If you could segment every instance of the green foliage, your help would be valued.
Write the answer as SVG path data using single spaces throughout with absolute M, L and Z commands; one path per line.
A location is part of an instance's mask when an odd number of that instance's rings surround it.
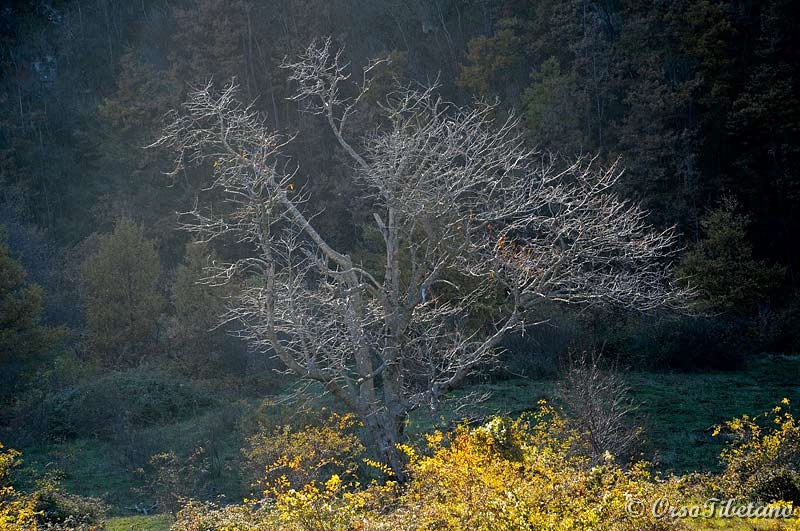
M 715 429 L 715 436 L 724 432 L 731 435 L 732 439 L 721 455 L 726 468 L 721 477 L 720 485 L 724 493 L 729 496 L 744 496 L 750 499 L 766 501 L 792 501 L 795 505 L 800 504 L 800 425 L 791 411 L 789 399 L 784 399 L 781 404 L 769 411 L 755 417 L 745 415 L 726 422 Z
M 157 234 L 163 242 L 175 237 L 170 230 L 174 213 L 168 206 L 182 190 L 164 187 L 162 161 L 158 153 L 141 149 L 157 136 L 162 117 L 176 102 L 181 90 L 180 84 L 170 81 L 166 72 L 155 67 L 142 50 L 129 47 L 120 56 L 115 90 L 97 106 L 93 135 L 97 144 L 97 156 L 92 165 L 107 181 L 98 194 L 102 194 L 93 206 L 95 217 L 106 223 L 117 217 L 134 212 L 138 219 L 146 223 L 151 234 Z
M 190 6 L 179 7 L 174 10 L 176 25 L 172 40 L 170 58 L 172 65 L 172 74 L 177 85 L 184 86 L 186 82 L 193 84 L 205 83 L 211 76 L 229 80 L 240 73 L 244 64 L 243 35 L 247 24 L 244 18 L 246 14 L 243 4 L 231 4 L 223 0 L 201 0 Z
M 457 82 L 460 87 L 474 93 L 484 96 L 501 94 L 508 85 L 508 81 L 517 77 L 525 59 L 524 51 L 524 41 L 521 35 L 523 29 L 520 21 L 513 19 L 505 19 L 498 24 L 499 28 L 494 35 L 477 37 L 469 42 L 466 57 L 468 64 L 462 66 Z
M 7 245 L 5 229 L 0 225 L 0 366 L 11 361 L 28 362 L 32 355 L 41 353 L 54 345 L 57 340 L 63 336 L 64 331 L 51 329 L 42 324 L 43 303 L 44 293 L 40 286 L 26 283 L 26 273 L 23 268 L 11 255 Z
M 219 259 L 213 251 L 200 244 L 190 243 L 186 245 L 185 263 L 178 267 L 172 290 L 175 314 L 170 324 L 169 332 L 175 346 L 172 355 L 181 367 L 194 376 L 203 377 L 218 375 L 229 369 L 224 356 L 226 347 L 231 343 L 226 336 L 224 328 L 220 325 L 225 309 L 224 298 L 231 290 L 230 286 L 213 287 L 200 281 L 208 276 L 207 267 Z
M 186 501 L 199 495 L 204 480 L 212 473 L 212 466 L 204 448 L 198 447 L 187 458 L 181 458 L 173 451 L 164 452 L 152 455 L 148 461 L 147 470 L 141 469 L 147 476 L 147 485 L 143 490 L 156 501 L 156 506 L 159 512 L 168 512 L 174 515 Z
M 579 153 L 585 142 L 579 116 L 575 111 L 573 102 L 576 79 L 572 72 L 563 70 L 557 57 L 550 57 L 542 63 L 540 68 L 532 72 L 530 85 L 525 90 L 522 101 L 525 113 L 525 122 L 529 130 L 532 142 L 541 148 L 566 154 Z
M 162 424 L 191 416 L 207 408 L 215 402 L 209 393 L 185 378 L 159 370 L 137 368 L 118 372 L 112 372 L 87 381 L 58 393 L 44 404 L 51 436 L 58 438 L 87 437 L 95 436 L 110 437 L 123 434 L 133 429 Z
M 626 363 L 645 370 L 676 370 L 686 372 L 698 372 L 712 370 L 732 371 L 742 367 L 746 355 L 753 352 L 754 344 L 747 336 L 747 330 L 743 321 L 724 317 L 659 315 L 655 316 L 633 315 L 614 331 L 614 351 Z
M 104 99 L 97 110 L 103 125 L 109 128 L 106 134 L 120 135 L 128 140 L 148 141 L 148 136 L 154 133 L 161 116 L 173 105 L 178 88 L 169 83 L 164 72 L 160 72 L 153 66 L 142 59 L 135 48 L 129 47 L 120 55 L 116 91 L 112 96 Z M 121 149 L 113 154 L 133 155 L 132 150 Z M 145 152 L 140 154 L 139 158 L 146 156 Z
M 726 312 L 748 312 L 759 304 L 767 301 L 770 291 L 779 285 L 785 271 L 783 267 L 755 259 L 747 235 L 749 217 L 737 212 L 738 206 L 734 199 L 726 199 L 720 206 L 710 211 L 702 220 L 703 238 L 684 256 L 678 272 L 697 288 L 706 308 Z
M 158 283 L 161 270 L 160 261 L 153 242 L 145 238 L 143 228 L 125 219 L 117 223 L 113 233 L 100 236 L 97 251 L 83 262 L 82 273 L 87 320 L 89 345 L 102 363 L 131 366 L 140 363 L 153 349 L 157 336 L 157 325 L 164 302 L 158 290 Z

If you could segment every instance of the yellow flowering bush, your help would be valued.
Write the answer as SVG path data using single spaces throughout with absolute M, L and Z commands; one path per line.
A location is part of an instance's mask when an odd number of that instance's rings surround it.
M 337 474 L 321 485 L 306 485 L 299 490 L 292 489 L 277 491 L 275 501 L 276 507 L 275 514 L 279 528 L 289 531 L 345 531 L 371 529 L 371 520 L 380 512 L 382 503 L 392 504 L 393 483 L 381 486 L 376 484 L 362 491 L 357 482 L 343 483 Z
M 714 436 L 727 432 L 732 438 L 731 442 L 723 451 L 721 456 L 726 468 L 720 479 L 720 486 L 727 496 L 742 496 L 757 500 L 772 501 L 776 500 L 791 501 L 796 505 L 800 504 L 800 425 L 791 412 L 789 399 L 784 399 L 781 404 L 762 414 L 754 417 L 745 415 L 726 422 L 715 428 Z
M 600 466 L 592 466 L 584 436 L 568 426 L 565 418 L 543 402 L 539 411 L 529 419 L 494 418 L 478 429 L 460 428 L 448 436 L 438 433 L 428 437 L 428 443 L 433 455 L 420 456 L 413 452 L 409 455 L 411 481 L 400 500 L 401 510 L 394 513 L 396 529 L 532 530 L 536 529 L 571 530 L 676 529 L 680 523 L 654 518 L 647 509 L 660 497 L 678 498 L 678 483 L 654 481 L 643 464 L 625 470 L 615 464 L 611 455 Z
M 298 485 L 285 474 L 271 478 L 263 499 L 225 508 L 190 505 L 179 515 L 173 531 L 262 531 L 277 529 L 289 531 L 442 531 L 446 530 L 507 531 L 541 530 L 556 531 L 655 531 L 698 529 L 737 529 L 780 530 L 797 528 L 797 519 L 711 518 L 687 512 L 686 507 L 704 508 L 709 489 L 725 484 L 727 497 L 756 492 L 765 473 L 780 464 L 795 473 L 798 458 L 798 426 L 785 403 L 760 418 L 741 417 L 720 426 L 734 434 L 734 442 L 722 454 L 729 467 L 721 476 L 696 474 L 664 480 L 653 476 L 645 462 L 621 467 L 610 454 L 594 457 L 586 437 L 558 411 L 542 401 L 538 412 L 519 419 L 495 417 L 476 429 L 463 425 L 451 432 L 429 433 L 425 447 L 401 446 L 408 459 L 408 482 L 402 485 L 389 482 L 360 485 L 353 474 L 346 478 L 336 473 Z M 278 460 L 289 470 L 303 461 L 285 456 Z
M 681 522 L 653 517 L 648 508 L 661 497 L 680 499 L 677 480 L 664 482 L 653 479 L 643 464 L 627 469 L 617 466 L 610 455 L 599 467 L 589 458 L 584 435 L 571 428 L 562 415 L 543 403 L 538 413 L 527 419 L 495 418 L 475 430 L 463 425 L 450 434 L 437 432 L 427 436 L 427 449 L 419 451 L 409 446 L 401 447 L 408 456 L 410 481 L 402 488 L 391 482 L 363 487 L 354 481 L 346 482 L 334 474 L 325 483 L 318 482 L 295 488 L 286 481 L 275 481 L 271 493 L 275 509 L 270 513 L 277 528 L 301 531 L 373 530 L 509 530 L 542 529 L 565 530 L 642 530 L 681 529 Z M 633 513 L 630 506 L 633 501 L 636 509 Z
M 271 431 L 261 431 L 248 438 L 248 444 L 243 452 L 248 461 L 256 483 L 268 496 L 295 488 L 299 489 L 306 485 L 317 485 L 326 481 L 335 475 L 348 480 L 354 479 L 359 465 L 359 459 L 365 449 L 353 431 L 358 424 L 355 415 L 331 413 L 321 424 L 298 429 L 288 425 L 277 426 Z
M 0 531 L 33 531 L 37 530 L 35 500 L 31 497 L 22 495 L 11 485 L 10 478 L 11 470 L 19 464 L 19 452 L 12 449 L 6 449 L 0 442 Z

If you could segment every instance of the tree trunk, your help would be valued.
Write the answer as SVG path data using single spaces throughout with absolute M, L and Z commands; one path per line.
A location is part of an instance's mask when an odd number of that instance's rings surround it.
M 367 418 L 365 423 L 370 432 L 375 447 L 379 453 L 381 461 L 390 467 L 395 480 L 405 482 L 408 478 L 406 471 L 407 460 L 405 455 L 397 446 L 402 440 L 407 414 L 396 411 L 394 413 L 385 410 L 374 414 Z

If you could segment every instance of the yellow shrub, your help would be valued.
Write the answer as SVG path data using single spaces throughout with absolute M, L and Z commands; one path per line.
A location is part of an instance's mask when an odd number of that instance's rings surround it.
M 791 412 L 789 400 L 785 398 L 781 404 L 769 411 L 755 417 L 745 415 L 727 422 L 715 429 L 714 436 L 727 431 L 734 438 L 721 455 L 726 468 L 720 479 L 720 486 L 727 496 L 743 496 L 753 499 L 769 501 L 776 500 L 792 501 L 796 505 L 800 504 L 800 425 Z
M 361 486 L 353 475 L 349 480 L 336 473 L 298 485 L 285 474 L 272 478 L 265 499 L 225 508 L 190 505 L 179 515 L 173 531 L 255 531 L 279 529 L 286 531 L 424 531 L 428 530 L 513 531 L 536 530 L 569 531 L 648 531 L 698 529 L 753 529 L 772 531 L 797 528 L 798 520 L 686 517 L 690 514 L 677 515 L 688 507 L 703 508 L 707 489 L 721 478 L 697 474 L 663 480 L 652 476 L 645 462 L 622 468 L 610 454 L 599 460 L 591 455 L 584 436 L 558 412 L 543 402 L 538 412 L 524 419 L 495 418 L 476 429 L 463 425 L 451 433 L 434 432 L 428 436 L 425 450 L 402 446 L 408 458 L 408 482 L 401 486 L 391 482 Z M 750 477 L 778 463 L 798 463 L 798 425 L 790 413 L 783 411 L 785 404 L 759 420 L 769 420 L 773 427 L 766 429 L 748 416 L 726 423 L 737 439 L 722 455 L 729 465 L 721 481 L 751 489 Z M 321 444 L 320 438 L 327 433 L 332 441 L 350 441 L 334 434 L 337 426 L 329 425 L 330 431 L 314 431 L 307 442 L 298 441 L 294 454 L 277 459 L 287 471 L 305 466 L 307 446 Z
M 469 530 L 514 531 L 530 529 L 577 530 L 639 530 L 680 529 L 681 522 L 654 518 L 648 510 L 658 498 L 681 499 L 677 481 L 661 482 L 653 479 L 643 464 L 624 470 L 614 463 L 611 456 L 600 466 L 593 466 L 587 455 L 583 436 L 567 426 L 566 420 L 545 404 L 531 420 L 495 418 L 475 430 L 463 425 L 451 434 L 435 433 L 428 435 L 428 450 L 421 453 L 408 446 L 403 447 L 409 459 L 409 481 L 402 489 L 391 483 L 360 489 L 357 483 L 343 483 L 336 475 L 323 485 L 316 483 L 295 490 L 288 485 L 275 490 L 276 515 L 280 529 L 310 531 L 367 530 Z M 631 500 L 638 502 L 638 514 L 630 514 Z
M 300 489 L 305 485 L 320 485 L 336 474 L 346 480 L 355 479 L 360 457 L 365 448 L 352 430 L 358 425 L 355 416 L 350 414 L 344 415 L 333 413 L 320 426 L 307 426 L 302 429 L 295 429 L 290 426 L 277 426 L 270 432 L 260 432 L 248 438 L 248 446 L 243 451 L 254 471 L 256 482 L 268 497 L 292 489 Z
M 395 514 L 403 521 L 396 522 L 397 529 L 448 529 L 495 530 L 558 529 L 571 530 L 674 529 L 678 523 L 653 518 L 646 510 L 641 516 L 630 514 L 628 505 L 632 499 L 640 501 L 642 507 L 649 508 L 656 499 L 665 496 L 677 499 L 677 482 L 664 483 L 653 480 L 643 464 L 626 471 L 615 464 L 610 455 L 602 466 L 591 466 L 582 437 L 568 427 L 565 419 L 544 403 L 531 421 L 496 418 L 474 431 L 464 426 L 448 437 L 437 434 L 429 438 L 432 456 L 411 458 L 410 473 L 412 479 L 400 502 L 402 509 Z
M 35 531 L 37 527 L 36 518 L 35 500 L 31 497 L 22 495 L 11 485 L 9 476 L 12 468 L 18 465 L 19 452 L 12 449 L 6 449 L 0 442 L 0 531 Z

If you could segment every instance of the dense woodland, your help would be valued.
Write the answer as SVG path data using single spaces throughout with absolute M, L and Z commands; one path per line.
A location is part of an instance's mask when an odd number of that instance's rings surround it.
M 583 156 L 606 168 L 617 162 L 625 170 L 615 189 L 622 199 L 644 206 L 655 229 L 677 228 L 674 278 L 695 291 L 690 304 L 678 310 L 641 311 L 610 306 L 539 305 L 529 320 L 545 324 L 504 339 L 497 361 L 470 374 L 467 389 L 523 379 L 556 383 L 565 406 L 602 400 L 579 394 L 589 378 L 602 378 L 621 397 L 628 388 L 619 369 L 693 379 L 699 374 L 746 370 L 766 360 L 785 360 L 773 369 L 787 376 L 775 391 L 798 400 L 796 352 L 800 349 L 800 195 L 799 4 L 790 0 L 739 1 L 537 0 L 140 0 L 3 1 L 0 14 L 0 441 L 33 456 L 17 488 L 42 491 L 45 505 L 100 512 L 95 498 L 73 498 L 49 476 L 45 487 L 32 480 L 54 462 L 75 494 L 100 496 L 115 514 L 177 511 L 185 499 L 237 501 L 257 486 L 285 504 L 283 516 L 305 523 L 302 503 L 286 501 L 287 485 L 262 473 L 271 462 L 288 469 L 291 486 L 317 484 L 312 503 L 345 503 L 331 477 L 378 478 L 382 469 L 355 421 L 321 387 L 299 385 L 268 352 L 236 337 L 236 323 L 220 321 L 237 284 L 204 285 L 208 264 L 247 256 L 248 243 L 231 239 L 199 244 L 178 227 L 198 200 L 213 204 L 221 192 L 208 187 L 213 164 L 201 164 L 171 175 L 173 156 L 158 140 L 172 110 L 179 109 L 193 89 L 236 81 L 242 101 L 251 101 L 271 129 L 293 139 L 285 147 L 286 160 L 300 167 L 290 185 L 308 196 L 302 207 L 324 237 L 368 271 L 379 271 L 381 239 L 363 193 L 348 176 L 352 168 L 324 120 L 296 98 L 288 63 L 315 41 L 330 38 L 356 73 L 375 59 L 374 86 L 347 127 L 366 133 L 382 120 L 382 100 L 398 86 L 437 86 L 442 97 L 460 107 L 488 101 L 499 124 L 514 115 L 527 145 L 564 162 Z M 379 514 L 376 506 L 432 507 L 423 478 L 447 468 L 447 458 L 486 467 L 480 452 L 498 446 L 497 462 L 525 461 L 536 444 L 554 448 L 561 466 L 590 484 L 584 465 L 567 447 L 647 457 L 652 447 L 628 438 L 585 442 L 560 413 L 545 406 L 536 414 L 548 422 L 453 431 L 451 446 L 429 438 L 429 458 L 407 453 L 415 483 L 397 499 L 390 480 L 341 510 Z M 235 513 L 212 513 L 192 505 L 179 523 L 187 529 L 242 525 Z M 724 479 L 745 495 L 760 490 L 741 479 L 742 455 L 728 452 Z M 98 471 L 126 479 L 89 485 L 75 461 L 96 461 Z M 667 460 L 663 468 L 677 473 L 700 468 L 718 470 L 719 462 L 678 463 Z M 800 476 L 794 439 L 787 478 L 800 502 Z M 0 449 L 0 489 L 14 455 Z M 644 473 L 634 467 L 630 488 L 649 489 Z M 345 529 L 352 520 L 297 528 Z M 537 410 L 536 397 L 506 413 Z M 496 472 L 495 481 L 509 483 L 513 467 Z M 621 461 L 603 474 L 632 474 Z M 422 422 L 421 433 L 442 419 L 438 412 Z M 15 490 L 0 490 L 0 503 L 10 504 Z M 468 518 L 448 528 L 481 528 Z M 708 426 L 746 412 L 737 410 L 727 417 L 708 419 Z M 364 451 L 376 465 L 355 464 Z M 307 451 L 293 459 L 286 448 Z M 750 430 L 746 421 L 731 430 Z

